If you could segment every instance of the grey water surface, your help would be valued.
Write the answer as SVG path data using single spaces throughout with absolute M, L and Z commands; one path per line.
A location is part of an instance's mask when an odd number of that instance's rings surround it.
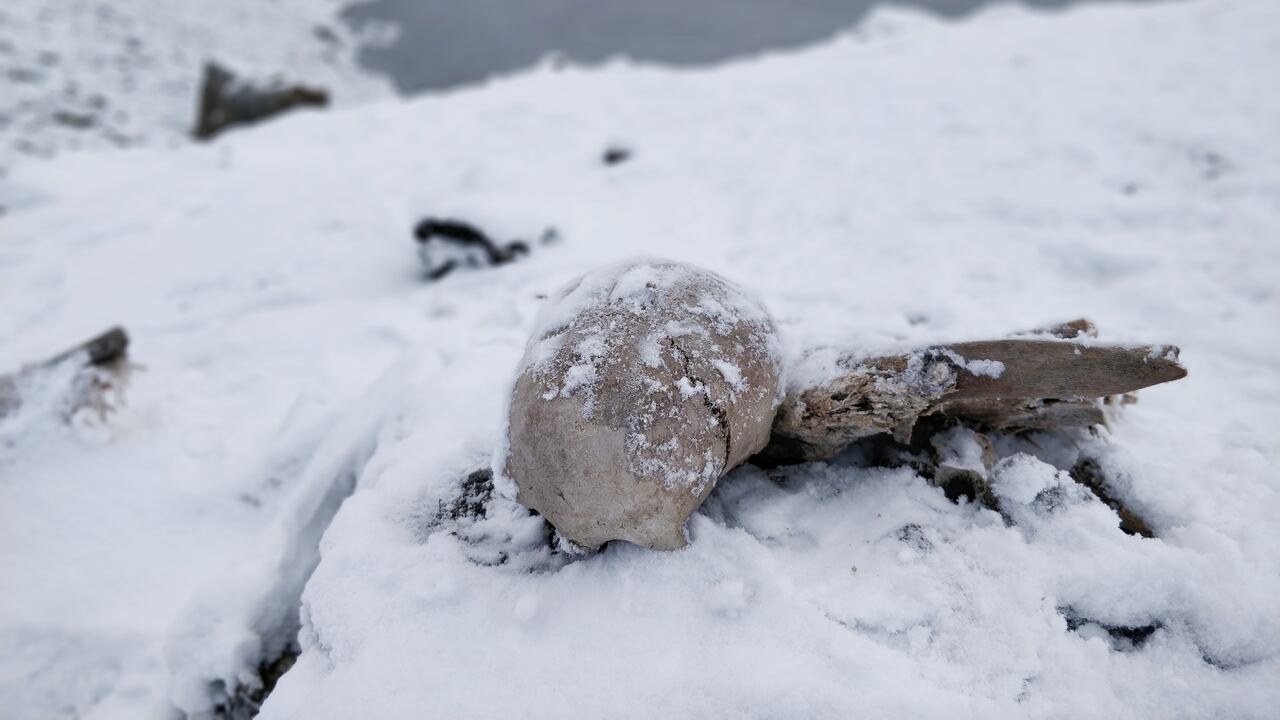
M 554 51 L 580 63 L 593 63 L 619 55 L 673 65 L 707 64 L 768 50 L 802 46 L 826 39 L 857 24 L 879 0 L 375 0 L 346 8 L 342 18 L 359 31 L 390 23 L 400 27 L 396 39 L 385 45 L 370 44 L 361 51 L 361 63 L 369 70 L 388 75 L 400 91 L 409 93 L 467 85 L 491 76 L 525 67 Z M 956 19 L 992 1 L 988 0 L 895 0 L 895 4 L 922 8 Z M 1046 8 L 1112 0 L 1021 0 L 1024 5 Z

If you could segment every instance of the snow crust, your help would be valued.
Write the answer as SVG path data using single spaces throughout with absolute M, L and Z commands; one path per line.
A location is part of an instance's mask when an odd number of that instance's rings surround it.
M 69 156 L 14 171 L 11 188 L 25 198 L 0 225 L 0 369 L 48 356 L 116 322 L 131 329 L 135 362 L 126 404 L 103 426 L 34 422 L 5 426 L 0 463 L 0 703 L 12 717 L 160 718 L 211 711 L 236 683 L 252 683 L 257 661 L 292 639 L 303 652 L 262 708 L 262 717 L 1271 717 L 1280 703 L 1280 545 L 1275 410 L 1280 394 L 1280 207 L 1280 103 L 1271 69 L 1280 64 L 1280 8 L 1244 0 L 1085 8 L 1049 16 L 1001 7 L 954 26 L 894 11 L 826 47 L 693 74 L 617 65 L 591 72 L 540 70 L 475 92 L 294 117 L 208 146 Z M 558 544 L 500 481 L 480 512 L 450 512 L 499 442 L 507 384 L 545 297 L 571 277 L 640 252 L 710 267 L 759 296 L 780 325 L 790 359 L 815 346 L 883 352 L 1007 333 L 1085 315 L 1098 323 L 1105 341 L 1168 341 L 1181 346 L 1188 379 L 1151 389 L 1099 438 L 1002 438 L 994 487 L 1006 514 L 952 502 L 910 470 L 864 467 L 856 454 L 770 472 L 747 466 L 724 478 L 692 523 L 689 549 L 662 554 L 620 544 L 588 556 Z M 511 237 L 553 225 L 563 239 L 518 263 L 422 285 L 410 231 L 421 215 L 448 213 Z M 1111 510 L 1061 477 L 1084 454 L 1099 457 L 1114 494 L 1147 519 L 1157 538 L 1125 536 Z M 638 151 L 630 162 L 605 168 L 598 153 L 619 138 Z

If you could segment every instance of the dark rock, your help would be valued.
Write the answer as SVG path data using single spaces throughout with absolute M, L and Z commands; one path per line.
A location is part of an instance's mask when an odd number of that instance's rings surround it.
M 492 469 L 482 468 L 472 472 L 461 482 L 461 494 L 451 502 L 447 504 L 441 501 L 435 519 L 437 524 L 445 519 L 456 520 L 464 518 L 483 518 L 487 516 L 487 507 L 494 491 Z
M 620 164 L 629 160 L 632 155 L 632 151 L 627 148 L 619 146 L 611 146 L 606 149 L 602 155 L 602 162 L 606 165 L 611 166 Z
M 205 65 L 194 136 L 198 139 L 209 139 L 231 126 L 257 122 L 296 107 L 308 106 L 325 107 L 330 101 L 325 89 L 297 85 L 281 86 L 272 84 L 258 85 L 238 79 L 232 72 L 213 62 Z
M 1158 620 L 1140 625 L 1118 625 L 1105 623 L 1082 615 L 1070 606 L 1058 607 L 1058 612 L 1066 622 L 1068 631 L 1080 633 L 1091 627 L 1105 633 L 1111 640 L 1112 649 L 1119 652 L 1129 652 L 1141 649 L 1156 632 L 1164 627 L 1164 623 Z

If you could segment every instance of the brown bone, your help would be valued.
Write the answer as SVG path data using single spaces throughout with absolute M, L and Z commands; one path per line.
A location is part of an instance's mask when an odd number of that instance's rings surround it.
M 1086 320 L 1076 320 L 1039 333 L 1039 337 L 956 343 L 899 355 L 862 359 L 851 353 L 837 361 L 838 374 L 814 386 L 791 390 L 778 411 L 770 444 L 763 453 L 766 460 L 780 462 L 829 458 L 859 438 L 892 431 L 897 439 L 906 441 L 918 417 L 938 413 L 1001 430 L 1032 428 L 1046 429 L 1089 425 L 1102 421 L 1101 405 L 1095 400 L 1186 377 L 1186 370 L 1177 362 L 1178 348 L 1171 346 L 1132 346 L 1098 345 L 1088 338 L 1094 327 Z M 1068 336 L 1077 340 L 1046 340 L 1043 335 Z M 994 373 L 995 363 L 974 361 L 997 361 L 1004 369 Z
M 1094 398 L 1120 394 L 1185 377 L 1186 371 L 1177 361 L 1178 349 L 1167 346 L 1098 346 L 1052 340 L 1011 339 L 959 343 L 943 347 L 942 351 L 950 351 L 968 360 L 995 360 L 1004 364 L 1004 371 L 995 378 L 963 371 L 958 373 L 955 390 L 947 396 L 948 400 L 983 398 L 1042 398 L 1061 399 Z

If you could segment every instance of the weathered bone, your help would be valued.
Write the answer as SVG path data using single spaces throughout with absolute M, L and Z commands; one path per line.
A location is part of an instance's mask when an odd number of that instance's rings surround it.
M 590 549 L 619 538 L 655 549 L 674 549 L 686 545 L 684 525 L 689 515 L 703 502 L 721 476 L 765 446 L 781 392 L 781 368 L 773 324 L 764 308 L 742 291 L 711 272 L 665 261 L 640 261 L 600 269 L 564 289 L 550 301 L 527 348 L 513 393 L 509 417 L 508 448 L 501 470 L 517 484 L 519 502 L 542 513 L 566 538 Z
M 48 371 L 65 362 L 73 361 L 82 363 L 85 368 L 93 367 L 106 368 L 116 367 L 125 356 L 130 339 L 121 327 L 114 327 L 89 340 L 54 357 L 26 366 L 11 374 L 0 376 L 0 417 L 4 417 L 17 410 L 22 403 L 21 392 L 21 382 L 35 374 Z M 77 398 L 73 404 L 77 407 L 94 403 L 93 393 L 95 388 L 94 383 L 87 383 L 84 387 L 85 397 Z
M 1052 340 L 1010 339 L 960 343 L 943 347 L 940 351 L 954 362 L 951 352 L 970 363 L 990 361 L 1001 363 L 1004 371 L 997 373 L 959 372 L 955 391 L 947 396 L 946 400 L 1029 398 L 1073 399 L 1102 397 L 1124 393 L 1185 377 L 1186 370 L 1177 363 L 1178 349 L 1171 346 L 1102 346 Z
M 849 354 L 836 361 L 836 375 L 818 385 L 790 390 L 780 409 L 764 456 L 773 461 L 829 459 L 853 441 L 882 432 L 892 432 L 899 441 L 906 441 L 918 417 L 938 412 L 996 429 L 1072 427 L 1095 424 L 1103 419 L 1101 406 L 1093 400 L 1183 378 L 1187 371 L 1177 362 L 1178 348 L 1170 346 L 1102 346 L 1092 342 L 1016 338 L 1001 340 L 955 343 L 900 355 L 865 359 Z M 1088 334 L 1092 323 L 1077 321 L 1047 331 L 1053 334 Z
M 205 141 L 232 126 L 257 122 L 296 107 L 308 106 L 325 107 L 329 102 L 328 92 L 324 89 L 298 85 L 283 86 L 279 84 L 255 85 L 239 79 L 230 71 L 214 62 L 205 65 L 193 137 Z
M 1097 399 L 1083 399 L 1061 400 L 1049 398 L 1015 399 L 1010 400 L 997 398 L 948 401 L 938 406 L 935 412 L 998 431 L 1013 432 L 1028 430 L 1044 430 L 1087 427 L 1106 423 L 1106 416 L 1102 402 Z

